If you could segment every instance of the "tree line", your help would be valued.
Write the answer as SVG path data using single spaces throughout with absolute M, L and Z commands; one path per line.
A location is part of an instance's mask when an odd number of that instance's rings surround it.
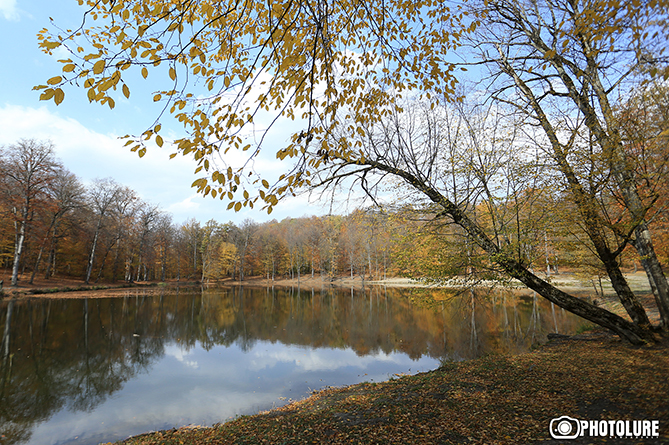
M 434 207 L 421 203 L 364 207 L 345 215 L 308 216 L 261 223 L 248 219 L 238 225 L 211 220 L 204 223 L 191 219 L 183 223 L 174 223 L 170 214 L 138 197 L 135 191 L 109 178 L 96 180 L 86 187 L 56 159 L 53 144 L 34 140 L 21 140 L 0 151 L 1 188 L 0 211 L 0 262 L 14 286 L 21 280 L 32 284 L 36 277 L 47 279 L 56 275 L 83 279 L 87 282 L 193 280 L 201 281 L 238 280 L 260 276 L 267 279 L 319 277 L 331 280 L 343 276 L 371 281 L 400 276 L 437 281 L 460 279 L 470 282 L 482 279 L 504 279 L 504 274 L 466 232 L 456 225 L 445 223 Z M 573 219 L 573 208 L 567 196 L 548 182 L 528 179 L 526 174 L 523 179 L 505 186 L 515 189 L 512 194 L 481 200 L 471 209 L 470 214 L 489 232 L 513 245 L 519 256 L 534 271 L 552 276 L 567 268 L 592 281 L 597 293 L 606 270 L 586 241 L 587 234 Z M 652 220 L 658 236 L 654 242 L 661 262 L 669 260 L 669 237 L 666 215 L 660 210 Z M 641 263 L 638 255 L 628 245 L 619 258 L 622 266 L 635 269 Z M 615 213 L 616 204 L 611 196 L 602 195 L 611 213 Z M 505 171 L 507 182 L 515 175 Z

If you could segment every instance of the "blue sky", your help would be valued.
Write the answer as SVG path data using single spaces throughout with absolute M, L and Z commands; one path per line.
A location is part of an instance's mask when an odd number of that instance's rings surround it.
M 57 107 L 52 101 L 46 102 L 39 101 L 39 93 L 32 88 L 61 73 L 62 64 L 56 62 L 63 54 L 46 55 L 39 50 L 36 35 L 43 28 L 55 29 L 50 18 L 61 28 L 73 28 L 80 24 L 83 12 L 75 0 L 0 0 L 0 34 L 2 61 L 0 65 L 0 146 L 11 144 L 22 138 L 49 140 L 55 144 L 57 155 L 64 165 L 86 184 L 96 178 L 111 177 L 135 190 L 143 200 L 159 206 L 173 215 L 175 223 L 181 223 L 191 216 L 203 223 L 211 218 L 221 222 L 231 221 L 238 223 L 247 218 L 259 221 L 324 213 L 328 208 L 309 202 L 305 196 L 281 202 L 270 216 L 259 210 L 226 211 L 227 202 L 200 197 L 190 185 L 197 178 L 193 173 L 195 162 L 181 156 L 169 161 L 169 156 L 174 150 L 166 144 L 161 148 L 155 146 L 142 158 L 124 148 L 119 136 L 141 133 L 154 122 L 159 110 L 152 100 L 150 82 L 132 84 L 131 101 L 119 95 L 114 111 L 95 103 L 89 103 L 84 90 L 66 89 L 65 101 Z M 169 117 L 163 120 L 163 133 L 179 136 L 183 134 L 182 128 Z M 279 131 L 271 140 L 277 144 L 284 144 L 292 130 L 290 125 L 282 125 Z M 277 172 L 281 168 L 271 156 L 259 163 L 261 170 Z

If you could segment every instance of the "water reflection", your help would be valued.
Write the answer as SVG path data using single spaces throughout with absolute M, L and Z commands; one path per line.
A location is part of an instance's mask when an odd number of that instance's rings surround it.
M 144 295 L 138 292 L 113 299 L 41 299 L 1 302 L 0 321 L 4 321 L 0 351 L 0 444 L 94 443 L 119 439 L 146 431 L 190 424 L 212 424 L 240 414 L 257 412 L 305 396 L 310 389 L 388 378 L 393 373 L 422 371 L 436 367 L 440 358 L 463 359 L 491 352 L 520 352 L 550 332 L 572 332 L 582 323 L 533 294 L 515 295 L 508 291 L 466 292 L 457 296 L 439 291 L 386 289 L 376 287 L 363 291 L 237 288 Z

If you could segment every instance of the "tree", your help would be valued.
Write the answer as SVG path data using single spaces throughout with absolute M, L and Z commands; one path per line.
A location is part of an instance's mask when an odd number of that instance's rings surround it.
M 149 235 L 155 230 L 155 226 L 162 214 L 157 205 L 152 205 L 145 203 L 139 203 L 139 214 L 137 220 L 138 245 L 137 250 L 137 260 L 136 281 L 140 280 L 142 268 L 144 268 L 145 276 L 147 268 L 145 257 L 145 250 Z
M 158 218 L 156 225 L 157 238 L 156 242 L 158 250 L 158 255 L 160 267 L 160 281 L 164 282 L 166 280 L 169 258 L 168 252 L 174 247 L 174 241 L 175 228 L 172 223 L 172 219 L 171 214 L 161 213 Z
M 669 125 L 669 90 L 664 81 L 657 79 L 652 82 L 636 87 L 629 98 L 617 106 L 615 112 L 620 128 L 622 142 L 626 156 L 630 161 L 638 192 L 642 197 L 642 201 L 654 204 L 648 208 L 646 218 L 649 228 L 655 227 L 652 245 L 655 251 L 660 240 L 660 246 L 667 231 L 657 226 L 662 218 L 661 209 L 666 209 L 667 178 L 669 173 L 669 151 L 667 147 L 669 136 L 667 129 Z M 655 295 L 662 294 L 662 289 L 655 289 L 655 280 L 651 277 L 650 282 Z M 650 258 L 641 254 L 640 260 L 644 265 Z M 645 264 L 644 269 L 653 271 L 653 264 Z M 666 262 L 668 259 L 665 254 L 662 259 Z M 635 243 L 638 237 L 630 242 Z
M 105 179 L 97 179 L 94 183 L 93 187 L 89 192 L 89 205 L 96 217 L 96 221 L 93 236 L 85 278 L 87 285 L 89 282 L 94 262 L 99 236 L 104 223 L 119 195 L 123 192 L 123 187 L 110 178 Z
M 44 277 L 49 278 L 52 270 L 52 265 L 55 261 L 56 245 L 58 238 L 58 234 L 59 224 L 66 215 L 74 210 L 83 206 L 84 198 L 84 189 L 76 176 L 70 172 L 64 169 L 60 169 L 56 174 L 51 188 L 52 200 L 51 211 L 49 217 L 49 224 L 40 248 L 30 280 L 31 285 L 38 271 L 43 252 L 48 240 L 50 240 L 49 256 L 47 262 L 47 266 Z
M 192 271 L 189 275 L 192 277 L 197 275 L 198 270 L 198 265 L 200 262 L 198 253 L 201 251 L 202 235 L 202 229 L 200 223 L 193 218 L 191 218 L 181 225 L 179 232 L 183 235 L 181 240 L 185 243 L 188 254 L 187 258 L 189 263 L 192 267 Z
M 664 72 L 661 44 L 667 33 L 666 1 L 653 2 L 641 8 L 612 1 L 543 3 L 514 1 L 487 2 L 479 8 L 459 7 L 436 1 L 295 2 L 277 3 L 208 1 L 173 4 L 143 1 L 85 1 L 90 8 L 80 29 L 52 35 L 42 30 L 39 45 L 48 53 L 63 45 L 74 57 L 63 61 L 63 73 L 36 87 L 44 100 L 63 101 L 65 84 L 84 85 L 90 100 L 114 106 L 110 91 L 118 86 L 129 97 L 124 71 L 137 68 L 146 79 L 149 66 L 169 65 L 164 71 L 172 86 L 155 94 L 190 134 L 174 141 L 180 153 L 193 155 L 206 175 L 194 183 L 202 193 L 229 200 L 229 210 L 261 204 L 270 212 L 281 197 L 309 188 L 345 183 L 358 188 L 374 199 L 385 180 L 400 181 L 432 203 L 436 215 L 447 217 L 503 271 L 563 308 L 611 329 L 635 344 L 655 338 L 646 315 L 626 283 L 616 262 L 621 247 L 636 233 L 636 240 L 648 247 L 643 237 L 647 204 L 641 203 L 620 145 L 611 103 L 626 77 L 637 72 L 639 65 L 654 65 L 655 72 Z M 431 104 L 456 101 L 454 63 L 448 62 L 449 51 L 455 51 L 469 33 L 473 49 L 480 49 L 484 65 L 494 68 L 493 97 L 529 113 L 523 127 L 531 142 L 547 152 L 553 168 L 562 176 L 588 228 L 588 234 L 632 322 L 560 291 L 534 274 L 512 245 L 495 242 L 471 212 L 476 199 L 458 200 L 436 169 L 449 159 L 434 146 L 416 146 L 394 136 L 375 142 L 369 129 L 388 127 L 402 111 L 402 96 L 417 96 Z M 247 144 L 244 133 L 263 112 L 303 121 L 304 130 L 294 133 L 290 143 L 276 152 L 278 159 L 293 161 L 274 183 L 253 174 L 251 161 L 263 150 L 262 142 Z M 599 212 L 599 195 L 586 192 L 569 155 L 574 146 L 608 170 L 629 211 L 628 221 L 618 227 L 600 225 L 607 220 Z M 159 121 L 127 144 L 143 156 L 146 139 L 164 145 Z M 233 149 L 249 153 L 244 165 L 215 165 L 217 154 Z M 628 66 L 633 68 L 606 85 L 601 81 Z M 607 231 L 615 231 L 616 246 L 610 245 Z M 557 121 L 546 116 L 547 109 L 556 110 Z M 561 129 L 575 130 L 563 141 Z M 100 22 L 101 28 L 87 25 L 89 19 Z M 632 64 L 613 56 L 623 53 Z M 539 139 L 532 134 L 537 127 L 542 133 Z M 544 65 L 553 72 L 541 75 Z M 494 83 L 499 75 L 507 84 Z
M 31 139 L 24 139 L 6 148 L 3 158 L 0 162 L 0 179 L 3 192 L 11 207 L 15 220 L 15 232 L 14 255 L 11 282 L 13 286 L 17 286 L 19 267 L 21 261 L 25 242 L 35 209 L 39 207 L 40 201 L 48 199 L 50 189 L 53 185 L 61 166 L 55 159 L 53 144 L 46 142 L 41 142 Z
M 514 0 L 500 0 L 479 6 L 486 11 L 486 27 L 480 27 L 471 38 L 481 60 L 500 81 L 490 86 L 496 88 L 495 98 L 511 104 L 541 130 L 535 142 L 545 150 L 548 159 L 561 174 L 565 184 L 582 217 L 589 237 L 623 305 L 633 320 L 648 329 L 650 324 L 644 310 L 632 292 L 619 268 L 618 257 L 625 243 L 630 242 L 638 251 L 654 291 L 664 326 L 669 323 L 669 286 L 653 248 L 646 217 L 652 203 L 639 192 L 639 181 L 634 172 L 634 160 L 626 154 L 621 136 L 621 127 L 614 111 L 615 98 L 622 94 L 622 89 L 639 80 L 635 76 L 641 69 L 666 62 L 663 57 L 666 8 L 649 5 L 643 9 L 630 6 L 611 9 L 605 4 L 593 2 L 542 2 L 531 4 Z M 622 224 L 609 225 L 596 200 L 607 179 L 616 189 L 627 212 Z M 607 242 L 606 229 L 613 230 L 623 245 Z M 656 33 L 645 32 L 649 27 L 655 27 Z
M 252 239 L 255 235 L 258 226 L 253 220 L 246 218 L 239 227 L 232 227 L 228 234 L 230 243 L 234 245 L 236 250 L 239 267 L 239 281 L 243 281 L 245 274 L 245 268 L 247 264 L 247 254 L 252 243 Z
M 221 231 L 223 228 L 213 219 L 208 221 L 201 229 L 201 238 L 202 240 L 200 249 L 201 253 L 200 257 L 201 261 L 202 274 L 201 279 L 203 283 L 209 278 L 218 276 L 218 271 L 213 271 L 220 250 L 220 246 L 223 240 L 221 238 Z
M 279 227 L 279 223 L 274 220 L 259 226 L 255 239 L 254 252 L 258 262 L 262 269 L 264 269 L 267 279 L 275 280 L 276 273 L 278 272 L 282 264 L 282 258 L 284 255 L 286 244 Z
M 114 247 L 114 255 L 111 278 L 113 281 L 117 280 L 118 274 L 119 264 L 122 259 L 126 259 L 125 275 L 124 277 L 126 281 L 130 281 L 132 274 L 130 270 L 130 266 L 131 260 L 122 257 L 122 251 L 130 251 L 130 234 L 132 227 L 135 222 L 137 214 L 140 209 L 141 203 L 133 190 L 125 186 L 121 186 L 112 204 L 110 214 L 111 218 L 112 232 L 104 255 L 105 259 L 107 255 Z M 105 260 L 103 259 L 98 275 L 98 280 L 102 275 Z M 128 252 L 125 256 L 130 257 L 131 253 Z

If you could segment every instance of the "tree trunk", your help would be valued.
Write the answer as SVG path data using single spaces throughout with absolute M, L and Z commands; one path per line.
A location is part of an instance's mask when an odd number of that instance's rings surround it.
M 35 264 L 31 277 L 29 281 L 29 284 L 33 284 L 35 276 L 37 273 L 46 242 L 46 238 L 45 238 L 43 243 L 41 244 Z
M 509 274 L 545 298 L 568 311 L 613 331 L 631 343 L 637 345 L 643 344 L 647 341 L 655 341 L 654 336 L 650 330 L 628 321 L 619 316 L 565 293 L 539 278 L 514 261 L 501 261 L 500 263 Z
M 118 271 L 119 260 L 120 243 L 120 235 L 117 240 L 116 245 L 114 257 L 112 269 L 112 280 L 114 283 L 117 279 Z
M 20 263 L 22 253 L 25 239 L 26 228 L 27 224 L 27 213 L 23 211 L 22 221 L 19 223 L 19 227 L 15 243 L 14 262 L 13 264 L 11 282 L 12 286 L 17 286 L 18 280 L 18 274 Z
M 3 353 L 3 365 L 9 356 L 10 337 L 11 321 L 15 298 L 12 298 L 8 303 L 5 321 L 3 336 L 1 345 L 3 345 L 4 352 Z
M 632 243 L 639 254 L 641 259 L 641 263 L 646 273 L 653 292 L 660 315 L 662 328 L 666 329 L 669 328 L 669 285 L 660 263 L 653 248 L 650 232 L 645 222 L 642 222 L 635 230 L 636 237 Z
M 97 224 L 90 255 L 86 274 L 85 283 L 88 284 L 89 282 L 94 260 L 96 248 L 102 221 L 102 215 Z
M 52 232 L 51 241 L 49 249 L 49 255 L 47 261 L 47 265 L 44 276 L 45 279 L 49 279 L 52 274 L 52 272 L 55 273 L 56 255 L 57 244 L 58 238 L 57 232 L 58 224 L 57 220 L 53 225 Z

